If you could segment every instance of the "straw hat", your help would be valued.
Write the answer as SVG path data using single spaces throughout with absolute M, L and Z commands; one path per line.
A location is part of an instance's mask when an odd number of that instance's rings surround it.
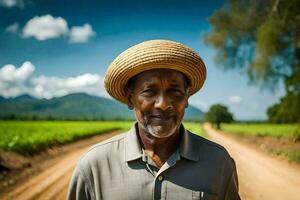
M 106 72 L 104 82 L 107 92 L 113 97 L 123 103 L 127 104 L 127 100 L 124 88 L 129 79 L 142 72 L 153 69 L 170 69 L 178 71 L 186 75 L 189 80 L 190 86 L 189 95 L 196 93 L 202 86 L 206 77 L 206 68 L 204 63 L 197 53 L 188 47 L 180 43 L 167 40 L 150 40 L 138 44 L 129 48 L 122 53 L 111 63 Z

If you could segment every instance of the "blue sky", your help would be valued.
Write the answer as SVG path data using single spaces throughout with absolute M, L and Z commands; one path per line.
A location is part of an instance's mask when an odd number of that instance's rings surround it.
M 189 0 L 181 1 L 172 0 L 164 1 L 144 1 L 138 0 L 120 1 L 112 0 L 108 1 L 50 0 L 29 1 L 23 0 L 0 0 L 0 96 L 11 97 L 23 94 L 29 94 L 41 98 L 50 98 L 76 92 L 84 92 L 101 96 L 108 96 L 103 87 L 103 76 L 108 66 L 117 55 L 129 47 L 145 40 L 156 39 L 166 39 L 178 41 L 189 46 L 199 53 L 206 64 L 208 73 L 206 82 L 202 90 L 190 98 L 190 103 L 205 111 L 214 103 L 221 103 L 228 106 L 233 113 L 236 119 L 265 119 L 267 107 L 277 102 L 284 92 L 280 89 L 272 93 L 255 86 L 249 86 L 247 76 L 235 71 L 223 71 L 212 61 L 216 51 L 203 43 L 203 35 L 211 30 L 207 18 L 212 15 L 214 11 L 222 6 L 224 2 L 220 0 L 214 1 L 193 1 Z

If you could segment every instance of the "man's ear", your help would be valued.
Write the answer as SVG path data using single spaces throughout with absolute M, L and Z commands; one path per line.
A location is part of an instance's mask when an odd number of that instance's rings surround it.
M 132 97 L 132 91 L 129 89 L 127 89 L 126 92 L 127 103 L 128 109 L 133 110 L 134 106 L 133 108 Z
M 190 105 L 189 104 L 188 101 L 186 101 L 185 109 L 186 108 Z
M 133 110 L 133 108 L 134 108 L 132 103 L 130 99 L 130 102 L 128 99 L 127 107 L 128 105 L 128 109 Z
M 189 93 L 190 87 L 189 87 L 186 89 L 187 99 L 185 107 L 186 109 L 189 105 L 189 101 L 188 103 L 190 97 Z

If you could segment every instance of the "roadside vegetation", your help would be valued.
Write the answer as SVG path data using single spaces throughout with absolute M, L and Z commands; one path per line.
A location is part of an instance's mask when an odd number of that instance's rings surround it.
M 255 124 L 241 123 L 235 123 L 233 124 L 224 124 L 222 125 L 222 129 L 223 131 L 236 133 L 240 135 L 246 136 L 250 135 L 252 136 L 267 137 L 284 138 L 289 139 L 296 142 L 300 142 L 300 125 L 296 124 L 275 124 L 259 123 Z
M 258 145 L 269 152 L 269 153 L 285 157 L 290 161 L 300 163 L 300 124 L 279 124 L 255 123 L 251 124 L 247 123 L 235 123 L 233 124 L 222 124 L 222 130 L 226 132 L 235 134 L 235 135 L 239 136 L 243 139 L 249 140 L 254 143 Z
M 123 132 L 129 130 L 133 123 L 130 121 L 0 121 L 0 149 L 7 151 L 12 151 L 20 154 L 29 156 L 40 152 L 50 147 L 67 143 L 92 136 L 97 135 L 116 130 Z M 185 122 L 184 124 L 187 129 L 199 135 L 205 136 L 200 123 Z

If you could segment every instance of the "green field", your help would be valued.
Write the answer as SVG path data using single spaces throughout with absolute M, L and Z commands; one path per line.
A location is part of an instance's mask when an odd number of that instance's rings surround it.
M 186 122 L 185 124 L 184 122 L 184 127 L 191 132 L 192 132 L 203 137 L 207 137 L 207 135 L 204 131 L 201 123 L 196 123 Z
M 52 146 L 68 143 L 72 141 L 107 132 L 114 130 L 126 131 L 132 126 L 133 122 L 125 122 L 121 121 L 109 122 L 81 121 L 0 121 L 0 149 L 16 152 L 25 155 L 31 155 L 37 153 L 46 149 Z M 184 123 L 186 128 L 200 135 L 204 135 L 204 132 L 202 130 L 201 124 L 191 123 Z
M 285 138 L 290 139 L 296 141 L 300 140 L 300 125 L 296 124 L 254 124 L 238 123 L 236 124 L 222 124 L 222 130 L 228 132 L 236 133 L 242 135 L 260 136 L 263 137 L 268 136 L 278 138 Z
M 132 122 L 107 122 L 73 121 L 0 121 L 0 148 L 5 150 L 17 152 L 24 155 L 31 155 L 39 152 L 49 147 L 70 142 L 83 138 L 91 136 L 96 135 L 114 130 L 127 130 L 131 126 Z

